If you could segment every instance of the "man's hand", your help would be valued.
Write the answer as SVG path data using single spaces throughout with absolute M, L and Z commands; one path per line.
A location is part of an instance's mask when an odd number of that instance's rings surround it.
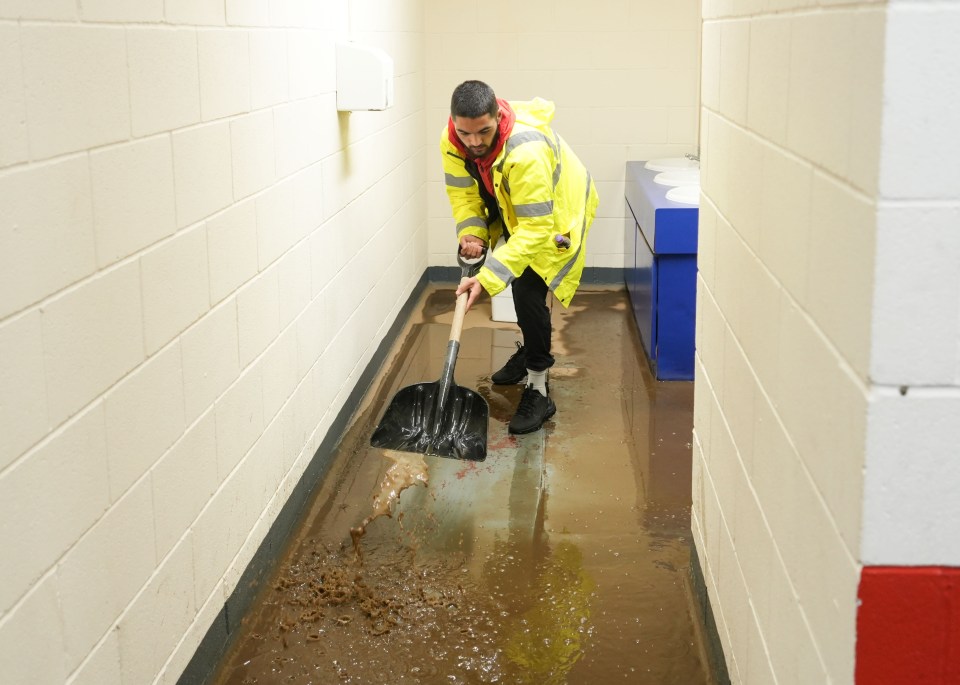
M 474 302 L 475 302 L 483 290 L 483 286 L 479 282 L 476 277 L 471 277 L 461 281 L 455 294 L 459 297 L 464 292 L 468 293 L 467 303 L 465 311 L 469 311 Z
M 482 254 L 486 244 L 483 240 L 475 236 L 469 235 L 464 235 L 459 242 L 459 251 L 462 256 L 469 259 L 478 257 Z

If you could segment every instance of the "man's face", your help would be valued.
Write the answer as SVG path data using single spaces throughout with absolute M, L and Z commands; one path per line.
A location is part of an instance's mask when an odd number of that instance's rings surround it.
M 472 157 L 479 158 L 490 152 L 497 132 L 501 115 L 498 111 L 496 117 L 486 114 L 477 118 L 457 117 L 453 118 L 455 129 L 460 140 L 468 150 Z

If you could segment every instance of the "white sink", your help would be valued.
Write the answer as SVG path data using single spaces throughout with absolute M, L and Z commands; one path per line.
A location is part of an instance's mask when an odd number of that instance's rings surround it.
M 645 164 L 645 169 L 662 172 L 673 171 L 687 169 L 699 169 L 699 162 L 682 157 L 678 158 L 662 158 L 650 160 Z
M 685 185 L 671 188 L 666 194 L 666 199 L 680 203 L 694 205 L 699 205 L 700 189 L 700 185 Z
M 683 169 L 685 170 L 668 171 L 657 174 L 654 178 L 654 182 L 661 185 L 670 186 L 699 185 L 700 181 L 700 169 Z

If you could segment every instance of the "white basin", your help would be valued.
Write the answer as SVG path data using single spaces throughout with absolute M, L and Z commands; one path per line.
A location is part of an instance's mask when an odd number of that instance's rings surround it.
M 687 169 L 699 169 L 699 162 L 682 157 L 678 158 L 662 158 L 650 160 L 645 164 L 645 168 L 649 170 L 664 172 L 669 171 L 673 171 Z
M 661 185 L 670 186 L 697 185 L 700 183 L 700 169 L 685 169 L 683 170 L 661 172 L 654 177 L 654 182 Z
M 667 199 L 675 202 L 693 205 L 699 205 L 700 189 L 700 185 L 685 185 L 671 188 L 666 194 Z

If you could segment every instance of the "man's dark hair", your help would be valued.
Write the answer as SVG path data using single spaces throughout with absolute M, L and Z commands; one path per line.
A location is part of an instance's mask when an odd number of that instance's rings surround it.
M 478 118 L 486 114 L 495 117 L 500 109 L 493 89 L 485 83 L 477 80 L 468 80 L 457 86 L 453 92 L 451 100 L 451 113 L 452 117 Z

